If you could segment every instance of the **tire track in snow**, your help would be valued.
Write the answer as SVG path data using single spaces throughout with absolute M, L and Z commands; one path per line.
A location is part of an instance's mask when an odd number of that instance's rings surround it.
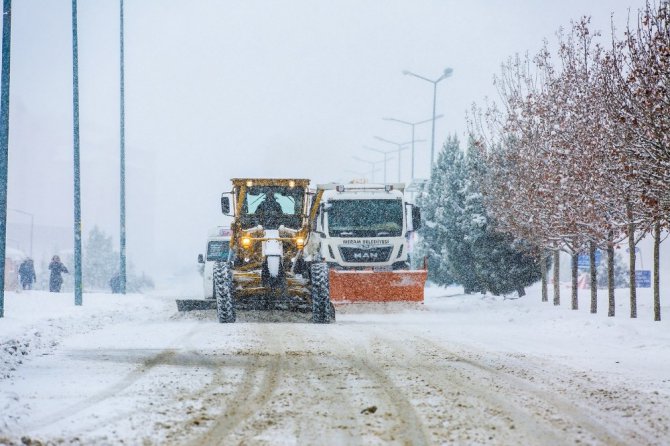
M 665 444 L 665 439 L 659 439 L 663 434 L 657 429 L 646 428 L 645 432 L 641 432 L 642 426 L 622 432 L 619 426 L 620 415 L 616 414 L 616 408 L 608 407 L 597 407 L 598 401 L 594 398 L 594 394 L 619 393 L 628 399 L 622 403 L 633 408 L 644 395 L 638 392 L 620 388 L 610 389 L 603 389 L 603 381 L 597 381 L 598 385 L 593 385 L 586 374 L 578 371 L 565 375 L 548 374 L 546 366 L 540 366 L 531 359 L 524 360 L 509 354 L 503 354 L 492 360 L 494 365 L 485 364 L 479 361 L 463 357 L 462 362 L 468 365 L 505 379 L 510 386 L 516 386 L 549 403 L 559 410 L 561 414 L 573 419 L 574 424 L 589 431 L 598 439 L 607 445 L 654 444 Z M 542 381 L 546 383 L 544 388 L 535 382 Z M 570 392 L 570 398 L 561 395 L 566 394 Z M 580 400 L 575 400 L 574 396 L 578 396 Z M 555 366 L 549 362 L 549 367 Z M 499 362 L 499 367 L 494 363 Z
M 420 352 L 421 347 L 415 336 L 409 335 L 400 340 L 394 339 L 386 332 L 376 335 L 377 356 L 382 357 L 380 348 L 386 348 L 401 357 L 397 359 L 397 371 L 406 373 L 408 382 L 415 381 L 417 395 L 431 387 L 440 393 L 450 395 L 447 403 L 455 411 L 470 414 L 466 417 L 456 418 L 455 429 L 469 441 L 468 435 L 479 435 L 482 441 L 524 442 L 535 441 L 545 444 L 566 444 L 565 440 L 555 431 L 547 427 L 544 421 L 537 418 L 523 406 L 513 403 L 511 394 L 501 393 L 495 382 L 491 383 L 466 372 L 456 366 L 458 359 L 451 354 L 445 364 L 436 364 L 433 358 Z M 487 434 L 481 429 L 481 425 L 492 431 Z M 437 436 L 446 433 L 434 432 Z M 447 432 L 447 436 L 455 434 Z
M 266 333 L 263 327 L 259 325 L 264 343 L 261 347 L 270 346 L 271 352 L 248 352 L 251 360 L 243 370 L 243 377 L 238 390 L 230 396 L 223 412 L 215 418 L 212 426 L 202 435 L 190 444 L 196 445 L 209 446 L 224 444 L 227 437 L 240 425 L 246 420 L 254 416 L 271 398 L 278 385 L 279 379 L 282 369 L 282 362 L 284 355 L 279 346 L 277 339 Z M 260 383 L 257 379 L 260 374 Z
M 418 335 L 407 330 L 403 330 L 407 335 L 402 342 L 391 340 L 397 345 L 404 345 L 408 336 L 422 342 L 411 342 L 417 348 L 411 352 L 428 359 L 435 371 L 444 370 L 435 362 L 444 362 L 445 358 L 435 360 L 435 351 L 443 352 L 447 362 L 441 366 L 461 370 L 459 382 L 484 398 L 495 401 L 511 413 L 518 424 L 526 423 L 531 419 L 536 427 L 530 426 L 531 430 L 557 439 L 553 444 L 572 442 L 564 437 L 568 430 L 577 436 L 584 437 L 584 431 L 589 432 L 592 438 L 580 439 L 588 443 L 599 442 L 603 444 L 615 446 L 625 446 L 629 443 L 613 433 L 611 423 L 605 424 L 595 419 L 594 412 L 579 405 L 574 401 L 562 398 L 554 393 L 541 388 L 525 379 L 501 371 L 453 350 L 427 337 Z M 485 387 L 497 387 L 497 392 L 506 392 L 503 397 L 492 391 L 482 392 L 480 387 L 473 383 L 473 378 L 493 384 Z M 554 426 L 554 432 L 548 431 L 543 424 Z M 420 351 L 427 346 L 433 347 L 431 352 Z M 472 373 L 484 373 L 484 376 L 475 377 Z M 508 399 L 518 403 L 509 404 Z
M 328 329 L 322 325 L 295 325 L 285 339 L 285 344 L 291 346 L 286 352 L 286 369 L 290 380 L 294 382 L 289 393 L 290 399 L 290 406 L 293 412 L 299 411 L 302 416 L 296 417 L 293 413 L 293 418 L 297 418 L 294 434 L 297 441 L 302 444 L 318 444 L 323 442 L 324 434 L 334 444 L 358 445 L 363 444 L 362 421 L 360 403 L 356 406 L 346 391 L 348 383 L 343 375 L 348 374 L 348 362 L 343 368 L 340 358 L 328 354 L 324 347 L 331 343 L 331 335 L 323 331 Z M 297 401 L 293 393 L 296 388 L 302 389 Z M 318 407 L 314 405 L 313 401 L 319 401 Z
M 198 346 L 192 340 L 195 333 L 181 339 L 183 350 L 176 352 L 170 360 L 161 365 L 175 366 L 188 368 L 197 367 L 203 367 L 211 371 L 211 379 L 202 387 L 185 393 L 181 390 L 176 399 L 178 401 L 170 400 L 172 405 L 165 406 L 157 403 L 152 397 L 156 395 L 153 390 L 162 386 L 161 382 L 154 382 L 149 396 L 143 400 L 138 401 L 138 407 L 117 414 L 110 418 L 105 418 L 86 428 L 81 430 L 81 434 L 90 434 L 100 429 L 107 428 L 112 424 L 128 420 L 136 416 L 142 418 L 144 414 L 162 411 L 162 416 L 167 417 L 167 412 L 180 411 L 179 415 L 183 414 L 183 407 L 174 408 L 176 402 L 189 401 L 215 403 L 210 399 L 214 390 L 224 384 L 224 371 L 221 360 L 213 358 L 197 350 Z M 170 439 L 179 433 L 186 431 L 190 428 L 197 427 L 201 420 L 208 420 L 204 404 L 200 409 L 200 413 L 195 416 L 190 416 L 185 422 L 182 418 L 177 424 L 169 420 L 159 421 L 151 418 L 147 421 L 158 427 L 162 426 L 169 429 L 166 437 Z M 196 331 L 207 330 L 207 328 L 196 327 Z
M 107 399 L 116 395 L 144 377 L 150 370 L 159 365 L 170 363 L 178 352 L 173 348 L 168 348 L 144 360 L 142 364 L 127 374 L 120 380 L 108 387 L 83 400 L 53 414 L 45 417 L 30 425 L 26 429 L 30 431 L 36 431 L 58 422 L 74 416 L 91 407 L 98 404 Z M 196 325 L 185 334 L 170 342 L 173 345 L 187 340 L 196 333 L 199 327 Z
M 331 345 L 336 344 L 340 354 L 337 359 L 344 360 L 356 370 L 366 375 L 374 382 L 384 395 L 391 406 L 395 407 L 397 413 L 394 421 L 396 425 L 394 430 L 403 444 L 410 444 L 419 446 L 431 444 L 422 420 L 417 413 L 413 404 L 407 396 L 405 390 L 397 385 L 382 368 L 371 362 L 373 356 L 365 344 L 353 345 L 333 338 L 329 338 Z M 364 355 L 357 354 L 357 349 L 363 346 Z M 369 333 L 362 332 L 359 340 L 365 338 Z

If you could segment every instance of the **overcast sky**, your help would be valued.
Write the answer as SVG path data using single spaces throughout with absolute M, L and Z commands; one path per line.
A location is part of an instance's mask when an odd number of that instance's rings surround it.
M 552 42 L 557 29 L 584 15 L 591 15 L 594 26 L 609 34 L 611 13 L 621 31 L 630 13 L 643 6 L 643 0 L 485 1 L 238 0 L 230 1 L 125 0 L 126 67 L 127 231 L 128 254 L 137 267 L 159 277 L 195 265 L 196 254 L 203 251 L 206 230 L 222 222 L 218 196 L 230 188 L 230 177 L 303 177 L 319 182 L 347 180 L 370 168 L 351 157 L 355 155 L 377 161 L 381 156 L 362 147 L 394 148 L 373 138 L 379 136 L 402 143 L 411 139 L 410 127 L 382 120 L 385 116 L 413 122 L 429 119 L 432 114 L 432 84 L 401 74 L 406 69 L 429 78 L 438 78 L 446 67 L 453 67 L 453 76 L 438 84 L 437 108 L 436 151 L 451 132 L 464 139 L 466 108 L 496 93 L 491 82 L 502 61 L 515 53 L 536 52 L 545 37 Z M 34 214 L 36 228 L 47 225 L 72 228 L 72 95 L 71 2 L 66 0 L 14 0 L 12 26 L 9 207 Z M 79 16 L 82 213 L 84 235 L 96 224 L 118 241 L 119 213 L 119 4 L 112 0 L 79 0 Z M 416 160 L 416 177 L 426 177 L 429 169 L 430 123 L 417 127 Z M 409 181 L 409 151 L 402 154 L 402 181 Z M 397 180 L 398 165 L 396 159 L 389 162 L 389 180 Z M 36 254 L 69 247 L 35 246 Z M 25 221 L 25 215 L 10 211 L 9 221 Z

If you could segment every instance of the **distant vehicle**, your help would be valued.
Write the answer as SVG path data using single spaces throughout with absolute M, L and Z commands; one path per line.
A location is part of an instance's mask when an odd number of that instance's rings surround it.
M 230 249 L 230 241 L 232 232 L 229 228 L 218 226 L 210 230 L 208 234 L 206 248 L 206 257 L 201 254 L 198 255 L 198 263 L 204 264 L 203 283 L 204 299 L 214 299 L 214 287 L 213 272 L 214 266 L 217 261 L 228 261 Z

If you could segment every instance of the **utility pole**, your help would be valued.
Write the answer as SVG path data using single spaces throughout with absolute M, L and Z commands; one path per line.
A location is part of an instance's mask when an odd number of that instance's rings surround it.
M 377 152 L 382 154 L 384 158 L 383 159 L 384 166 L 383 171 L 384 184 L 388 183 L 387 182 L 387 162 L 392 158 L 388 156 L 393 152 L 391 151 L 386 151 L 371 147 L 367 146 L 364 146 L 365 149 Z
M 125 177 L 125 106 L 124 75 L 124 7 L 123 0 L 120 0 L 120 265 L 121 293 L 126 295 L 126 285 L 127 281 L 126 274 L 126 232 Z
M 1 116 L 0 121 L 0 318 L 4 317 L 4 288 L 6 244 L 7 198 L 8 151 L 9 123 L 10 64 L 11 34 L 11 0 L 3 0 L 3 24 L 2 47 L 2 65 L 1 72 L 2 78 L 0 90 L 0 112 Z
M 371 178 L 371 182 L 374 183 L 375 181 L 375 172 L 377 172 L 381 170 L 375 166 L 380 163 L 384 161 L 371 161 L 364 159 L 361 158 L 357 156 L 352 156 L 352 158 L 356 160 L 370 165 L 371 167 L 371 172 L 370 170 Z
M 77 25 L 77 0 L 72 0 L 72 22 L 73 76 L 73 118 L 74 172 L 74 250 L 75 272 L 74 278 L 75 284 L 74 288 L 75 300 L 75 305 L 81 306 L 83 304 L 82 291 L 81 239 L 81 204 L 80 181 L 80 149 L 79 126 L 79 97 L 78 74 L 78 48 Z
M 407 149 L 406 145 L 412 143 L 412 146 L 416 142 L 422 142 L 425 140 L 414 140 L 402 143 L 399 143 L 377 136 L 374 137 L 379 140 L 396 146 L 398 154 L 398 182 L 401 182 L 401 151 Z
M 434 159 L 435 128 L 436 112 L 437 84 L 441 81 L 451 76 L 453 72 L 453 69 L 448 67 L 444 71 L 442 75 L 438 78 L 434 80 L 425 77 L 406 70 L 402 72 L 405 75 L 410 75 L 433 84 L 433 96 L 432 119 L 432 131 L 431 146 L 430 169 L 430 174 L 432 174 Z
M 415 138 L 415 129 L 416 125 L 424 124 L 433 120 L 432 118 L 420 121 L 415 122 L 411 122 L 388 117 L 383 118 L 383 120 L 396 122 L 411 126 L 411 139 L 412 143 L 411 152 L 411 182 L 413 182 L 415 178 L 415 145 L 414 143 L 418 141 Z M 444 116 L 441 114 L 437 116 L 435 118 L 436 120 Z

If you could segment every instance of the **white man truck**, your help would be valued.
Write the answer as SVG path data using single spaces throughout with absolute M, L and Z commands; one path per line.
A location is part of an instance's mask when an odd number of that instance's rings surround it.
M 317 186 L 315 201 L 318 205 L 313 218 L 312 229 L 305 250 L 305 260 L 309 262 L 320 259 L 329 264 L 330 292 L 331 300 L 335 302 L 375 302 L 404 301 L 423 302 L 424 288 L 427 275 L 427 270 L 410 270 L 410 243 L 413 233 L 420 227 L 420 212 L 418 207 L 405 201 L 403 183 L 389 184 L 329 184 Z

